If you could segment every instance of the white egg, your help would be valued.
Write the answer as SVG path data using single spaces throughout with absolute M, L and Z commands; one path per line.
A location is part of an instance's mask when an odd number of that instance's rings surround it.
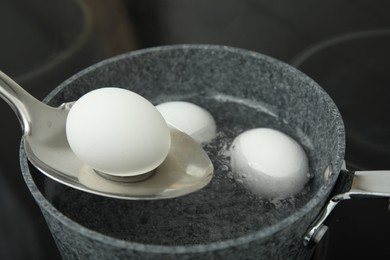
M 188 102 L 178 101 L 168 102 L 157 105 L 156 107 L 168 123 L 190 136 L 195 140 L 200 143 L 207 143 L 211 141 L 216 135 L 216 124 L 212 115 L 208 111 L 201 107 L 197 105 Z
M 244 132 L 235 138 L 230 149 L 231 161 L 231 166 L 237 180 L 247 187 L 253 192 L 265 198 L 284 198 L 295 194 L 301 190 L 309 179 L 309 172 L 308 159 L 303 149 L 294 139 L 279 131 L 268 128 L 258 128 Z
M 69 144 L 74 153 L 84 162 L 96 170 L 118 176 L 128 176 L 141 174 L 153 170 L 163 162 L 170 150 L 170 132 L 165 120 L 154 106 L 147 100 L 141 96 L 131 91 L 119 88 L 101 88 L 87 93 L 74 103 L 68 115 L 66 123 L 66 132 Z

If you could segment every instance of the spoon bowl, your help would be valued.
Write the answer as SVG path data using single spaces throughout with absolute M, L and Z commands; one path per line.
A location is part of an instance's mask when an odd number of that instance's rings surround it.
M 0 72 L 0 95 L 11 107 L 17 115 L 23 130 L 23 135 L 22 139 L 27 157 L 34 166 L 47 176 L 65 185 L 90 193 L 115 198 L 137 200 L 149 200 L 178 197 L 193 192 L 206 186 L 210 181 L 213 175 L 213 166 L 208 156 L 200 144 L 184 133 L 171 126 L 170 130 L 172 142 L 169 154 L 163 163 L 153 172 L 143 176 L 116 178 L 100 174 L 82 161 L 74 154 L 68 143 L 65 130 L 66 119 L 73 102 L 64 103 L 58 107 L 51 107 L 37 100 L 4 73 Z

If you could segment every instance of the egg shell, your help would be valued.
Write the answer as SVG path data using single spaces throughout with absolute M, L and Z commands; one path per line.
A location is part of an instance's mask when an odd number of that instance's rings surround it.
M 214 139 L 216 135 L 216 125 L 215 121 L 213 117 L 208 111 L 203 108 L 199 106 L 189 102 L 179 101 L 171 101 L 173 102 L 168 102 L 157 105 L 156 107 L 168 123 L 172 125 L 183 132 L 189 135 L 199 143 L 207 143 Z
M 127 176 L 141 174 L 153 170 L 165 160 L 170 148 L 170 132 L 165 120 L 153 105 L 147 100 L 141 96 L 128 90 L 119 88 L 101 88 L 87 93 L 75 102 L 68 115 L 66 125 L 66 133 L 70 147 L 79 158 L 96 170 L 109 174 L 120 176 Z
M 258 128 L 244 132 L 235 138 L 230 149 L 231 161 L 231 165 L 237 180 L 255 193 L 266 198 L 284 198 L 293 195 L 302 190 L 309 179 L 309 173 L 308 158 L 299 143 L 287 135 L 279 131 L 268 128 Z

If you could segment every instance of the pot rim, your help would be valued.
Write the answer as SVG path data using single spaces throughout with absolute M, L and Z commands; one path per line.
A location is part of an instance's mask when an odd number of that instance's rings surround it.
M 255 232 L 238 237 L 216 242 L 204 244 L 172 246 L 163 245 L 145 244 L 136 242 L 126 241 L 103 234 L 85 227 L 64 215 L 49 202 L 38 189 L 30 173 L 27 158 L 24 151 L 24 146 L 22 141 L 20 148 L 20 162 L 23 176 L 30 191 L 40 207 L 64 225 L 83 235 L 106 244 L 127 250 L 133 250 L 146 252 L 175 254 L 186 253 L 198 253 L 223 249 L 249 243 L 269 236 L 282 230 L 298 221 L 315 207 L 319 202 L 325 204 L 327 198 L 334 186 L 339 175 L 344 158 L 345 148 L 345 132 L 344 127 L 340 113 L 333 101 L 330 97 L 319 85 L 306 75 L 295 68 L 283 62 L 269 56 L 252 51 L 223 45 L 197 44 L 179 44 L 154 47 L 133 51 L 115 56 L 95 64 L 79 72 L 65 81 L 52 91 L 43 101 L 48 102 L 51 98 L 57 94 L 69 84 L 81 77 L 85 74 L 98 68 L 117 61 L 131 57 L 135 57 L 152 52 L 167 51 L 177 49 L 195 49 L 234 52 L 244 56 L 250 56 L 261 59 L 281 65 L 285 69 L 294 72 L 298 77 L 303 78 L 311 84 L 314 91 L 321 93 L 321 96 L 328 102 L 333 113 L 340 118 L 337 130 L 339 140 L 337 147 L 337 159 L 332 166 L 334 171 L 328 180 L 303 207 L 288 217 L 277 223 Z

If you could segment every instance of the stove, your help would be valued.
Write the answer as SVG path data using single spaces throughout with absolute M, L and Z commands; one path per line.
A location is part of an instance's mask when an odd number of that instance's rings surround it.
M 117 0 L 114 5 L 82 0 L 67 1 L 63 0 L 49 1 L 42 0 L 26 5 L 18 0 L 7 0 L 0 3 L 0 30 L 10 37 L 0 43 L 0 69 L 9 74 L 36 97 L 41 99 L 66 78 L 87 66 L 116 54 L 136 49 L 169 44 L 196 43 L 222 44 L 256 51 L 277 58 L 298 68 L 316 81 L 328 92 L 339 108 L 345 123 L 347 135 L 346 163 L 349 170 L 390 169 L 390 102 L 390 75 L 388 62 L 390 58 L 390 2 L 384 1 L 354 0 L 283 1 L 251 0 L 142 0 Z M 0 205 L 4 210 L 0 211 L 0 259 L 56 259 L 60 257 L 40 212 L 24 184 L 18 165 L 18 148 L 21 131 L 16 117 L 4 102 L 0 102 L 0 114 L 4 121 L 2 132 L 7 139 L 2 143 L 0 167 Z M 361 199 L 341 202 L 327 221 L 329 231 L 317 248 L 312 259 L 389 259 L 390 255 L 387 244 L 390 239 L 390 222 L 389 201 Z M 82 30 L 85 24 L 94 25 L 87 33 Z M 58 19 L 47 24 L 41 22 L 46 19 Z M 89 10 L 90 16 L 83 16 L 85 8 Z

